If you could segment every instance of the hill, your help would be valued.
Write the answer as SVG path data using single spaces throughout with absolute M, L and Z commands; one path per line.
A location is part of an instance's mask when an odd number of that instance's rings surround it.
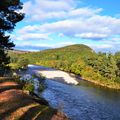
M 30 63 L 33 63 L 38 62 L 42 60 L 46 60 L 44 61 L 49 60 L 68 60 L 68 59 L 72 61 L 73 61 L 79 58 L 79 57 L 83 57 L 82 58 L 87 56 L 91 56 L 96 54 L 91 48 L 85 45 L 80 44 L 80 45 L 78 44 L 76 45 L 72 45 L 60 48 L 51 49 L 37 52 L 32 52 L 27 54 L 23 54 L 26 55 L 23 57 L 26 57 L 30 59 Z

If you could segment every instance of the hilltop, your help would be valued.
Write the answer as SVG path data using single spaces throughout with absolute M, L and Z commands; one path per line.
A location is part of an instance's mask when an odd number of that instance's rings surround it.
M 94 51 L 89 47 L 87 45 L 79 44 L 74 44 L 76 45 L 71 45 L 59 48 L 52 49 L 41 51 L 44 52 L 55 52 L 53 53 L 58 52 L 72 52 L 76 53 L 77 52 L 81 54 L 86 53 L 93 53 L 94 52 L 95 54 L 95 51 Z
M 72 61 L 73 61 L 79 57 L 83 57 L 81 58 L 88 56 L 94 55 L 96 54 L 95 51 L 94 51 L 89 47 L 85 45 L 79 44 L 75 45 L 72 45 L 60 48 L 51 49 L 37 52 L 32 52 L 27 54 L 26 53 L 24 57 L 30 58 L 30 63 L 40 62 L 38 61 L 43 60 L 68 60 L 68 59 Z

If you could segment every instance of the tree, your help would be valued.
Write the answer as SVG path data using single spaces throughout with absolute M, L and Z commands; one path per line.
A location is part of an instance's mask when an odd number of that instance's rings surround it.
M 4 36 L 4 34 L 2 33 L 0 33 L 0 76 L 3 76 L 6 70 L 7 70 L 10 68 L 6 65 L 9 64 L 10 60 L 10 58 L 11 57 L 7 56 L 7 50 L 11 48 L 12 47 L 14 47 L 14 44 L 11 42 L 9 42 L 9 36 Z
M 115 80 L 116 76 L 116 73 L 118 69 L 117 64 L 113 55 L 109 54 L 108 57 L 109 62 L 108 62 L 107 66 L 108 65 L 109 74 L 109 78 Z
M 77 61 L 72 63 L 71 68 L 70 66 L 71 72 L 72 72 L 78 75 L 82 76 L 81 73 L 85 66 L 85 64 L 83 60 L 82 59 L 78 59 Z
M 15 46 L 13 42 L 11 42 L 9 37 L 11 36 L 5 36 L 6 32 L 12 32 L 12 31 L 15 27 L 17 22 L 21 21 L 24 17 L 24 14 L 19 12 L 20 9 L 22 9 L 22 2 L 21 4 L 20 0 L 0 0 L 0 76 L 3 76 L 5 72 L 9 68 L 8 65 L 10 61 L 10 57 L 8 55 L 8 50 L 10 50 Z
M 120 84 L 120 52 L 116 52 L 118 53 L 115 53 L 115 56 L 114 54 L 117 66 L 117 68 L 118 68 L 116 73 L 117 77 L 116 79 Z
M 19 69 L 20 68 L 26 69 L 29 63 L 29 60 L 25 58 L 20 58 L 18 62 Z

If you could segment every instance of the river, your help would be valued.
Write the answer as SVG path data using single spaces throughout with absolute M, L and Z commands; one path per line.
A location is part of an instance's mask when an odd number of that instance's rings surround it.
M 42 95 L 49 103 L 52 107 L 57 108 L 62 111 L 66 113 L 69 118 L 71 118 L 71 120 L 120 120 L 120 91 L 107 89 L 105 88 L 101 88 L 98 86 L 96 86 L 93 84 L 92 83 L 81 80 L 80 81 L 80 86 L 70 85 L 60 82 L 55 81 L 50 79 L 46 79 L 45 83 L 47 87 L 43 92 Z M 32 73 L 34 70 L 34 72 L 42 69 L 41 68 L 40 66 L 29 66 L 29 70 L 28 71 Z

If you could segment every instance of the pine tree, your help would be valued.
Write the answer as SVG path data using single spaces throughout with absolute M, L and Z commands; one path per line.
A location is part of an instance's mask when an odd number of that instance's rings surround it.
M 15 27 L 17 22 L 21 21 L 24 17 L 24 14 L 20 13 L 19 10 L 22 9 L 22 2 L 21 4 L 20 0 L 0 0 L 0 76 L 3 76 L 5 72 L 9 68 L 8 65 L 10 61 L 10 57 L 8 55 L 8 50 L 10 50 L 15 46 L 13 42 L 11 42 L 9 36 L 6 36 L 6 32 L 12 32 L 12 31 Z

